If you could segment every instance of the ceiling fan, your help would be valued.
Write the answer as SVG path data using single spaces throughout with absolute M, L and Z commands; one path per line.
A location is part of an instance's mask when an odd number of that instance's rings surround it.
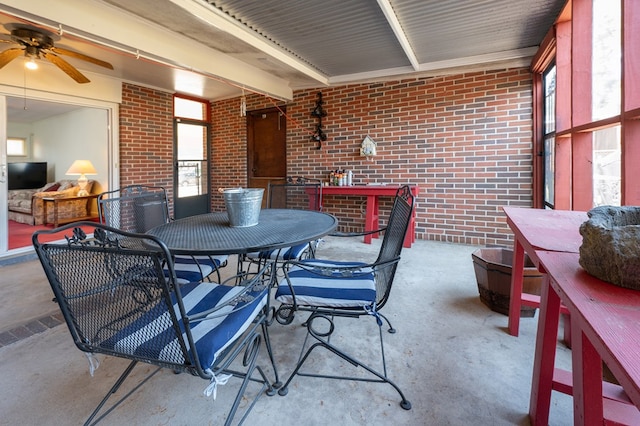
M 10 34 L 12 40 L 0 39 L 1 43 L 18 43 L 21 47 L 10 48 L 0 53 L 0 69 L 21 55 L 33 59 L 43 58 L 53 63 L 78 83 L 87 83 L 91 81 L 73 66 L 58 55 L 64 55 L 89 62 L 113 70 L 113 66 L 109 63 L 77 52 L 62 48 L 55 47 L 52 37 L 34 29 L 26 28 L 14 28 Z

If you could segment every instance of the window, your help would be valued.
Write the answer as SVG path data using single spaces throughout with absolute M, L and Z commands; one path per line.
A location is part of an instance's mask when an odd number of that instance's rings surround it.
M 201 121 L 206 121 L 206 111 L 207 107 L 206 104 L 201 101 L 198 101 L 179 97 L 175 96 L 174 99 L 174 116 L 177 117 L 186 118 Z
M 209 113 L 209 107 L 207 102 L 174 96 L 174 149 L 177 168 L 176 183 L 177 199 L 188 197 L 206 195 L 208 191 L 208 152 L 210 126 L 207 120 Z
M 7 138 L 7 156 L 27 156 L 27 146 L 25 138 Z
M 536 138 L 536 144 L 544 154 L 537 179 L 542 183 L 538 200 L 542 200 L 545 207 L 572 210 L 587 210 L 599 205 L 640 205 L 640 193 L 634 171 L 640 161 L 640 56 L 640 3 L 636 0 L 574 0 L 568 2 L 536 56 L 532 68 L 538 76 L 534 80 L 538 111 L 534 116 L 534 127 L 540 131 Z
M 554 184 L 555 162 L 555 112 L 556 98 L 555 94 L 556 80 L 556 68 L 554 63 L 543 75 L 544 95 L 543 113 L 544 143 L 544 161 L 543 165 L 544 171 L 544 194 L 543 196 L 544 206 L 548 208 L 554 208 Z
M 607 205 L 621 205 L 621 157 L 620 134 L 620 126 L 617 126 L 593 132 L 593 202 L 594 206 Z
M 594 0 L 593 4 L 592 37 L 591 47 L 592 51 L 592 121 L 595 121 L 615 116 L 620 114 L 621 84 L 621 20 L 620 1 L 604 0 Z

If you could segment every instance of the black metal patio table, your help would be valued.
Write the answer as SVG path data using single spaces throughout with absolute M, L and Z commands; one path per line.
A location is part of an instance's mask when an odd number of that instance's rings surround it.
M 297 245 L 323 237 L 336 229 L 338 222 L 333 215 L 313 211 L 282 209 L 263 209 L 260 213 L 258 225 L 248 227 L 230 227 L 227 212 L 210 213 L 183 218 L 164 224 L 152 229 L 148 233 L 161 239 L 173 254 L 205 254 L 210 255 L 233 254 L 239 254 L 286 247 Z

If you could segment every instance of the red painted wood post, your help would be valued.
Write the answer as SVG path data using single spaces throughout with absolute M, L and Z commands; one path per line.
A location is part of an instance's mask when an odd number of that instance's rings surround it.
M 540 316 L 537 330 L 535 352 L 530 400 L 530 410 L 531 424 L 538 426 L 547 426 L 549 417 L 556 349 L 557 334 L 560 314 L 560 298 L 550 284 L 550 277 L 545 275 L 541 290 Z
M 508 330 L 509 334 L 517 337 L 519 334 L 519 328 L 521 305 L 522 292 L 524 277 L 524 256 L 525 258 L 524 248 L 517 237 L 514 242 L 514 249 L 512 270 L 511 277 L 511 285 L 509 309 Z

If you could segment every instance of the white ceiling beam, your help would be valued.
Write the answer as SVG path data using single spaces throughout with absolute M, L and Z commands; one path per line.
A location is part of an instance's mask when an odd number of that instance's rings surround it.
M 331 85 L 345 84 L 365 81 L 388 80 L 392 76 L 404 77 L 409 76 L 418 77 L 425 76 L 442 75 L 446 74 L 448 70 L 455 70 L 459 73 L 461 68 L 466 68 L 470 70 L 483 69 L 490 69 L 499 63 L 501 67 L 524 67 L 528 66 L 533 56 L 537 51 L 537 47 L 532 47 L 466 57 L 420 64 L 417 71 L 408 66 L 398 68 L 379 70 L 371 72 L 357 73 L 331 77 L 330 82 Z
M 204 2 L 195 0 L 169 0 L 173 3 L 207 24 L 215 27 L 234 37 L 239 39 L 272 58 L 285 64 L 324 85 L 328 85 L 328 80 L 326 76 L 318 71 L 292 56 L 241 23 L 226 14 L 220 10 Z
M 102 43 L 108 47 L 130 49 L 130 52 L 139 52 L 140 56 L 166 64 L 187 70 L 241 87 L 281 99 L 293 99 L 293 94 L 289 82 L 223 53 L 203 45 L 194 48 L 195 41 L 174 33 L 98 1 L 84 0 L 80 6 L 76 0 L 56 0 L 54 8 L 49 0 L 4 0 L 2 7 L 8 6 L 10 12 L 27 20 L 38 18 L 41 24 L 47 24 L 55 28 L 61 25 L 63 30 L 75 35 L 84 36 L 98 44 Z
M 419 62 L 401 25 L 389 0 L 377 0 L 377 1 L 393 31 L 405 54 L 409 60 L 414 70 L 418 71 L 420 66 Z

